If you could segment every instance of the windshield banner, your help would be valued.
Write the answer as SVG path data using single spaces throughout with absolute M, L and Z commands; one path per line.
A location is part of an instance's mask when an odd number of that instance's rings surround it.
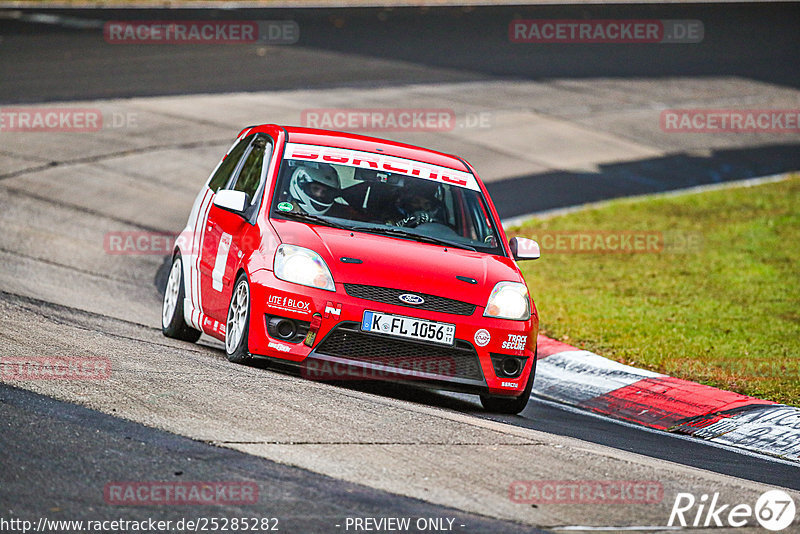
M 453 185 L 476 191 L 481 191 L 475 178 L 472 174 L 440 166 L 397 157 L 347 149 L 295 143 L 287 143 L 283 159 L 304 160 L 371 169 L 401 174 Z

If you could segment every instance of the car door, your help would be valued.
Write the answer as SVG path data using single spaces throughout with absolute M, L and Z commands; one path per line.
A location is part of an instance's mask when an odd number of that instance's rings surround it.
M 263 191 L 265 174 L 272 151 L 272 143 L 265 134 L 257 134 L 252 136 L 222 189 L 230 189 L 246 193 L 248 201 L 244 213 L 235 213 L 211 204 L 205 223 L 205 236 L 201 252 L 200 271 L 200 286 L 203 310 L 206 317 L 204 321 L 204 330 L 210 329 L 217 331 L 224 325 L 237 269 L 244 254 L 243 248 L 245 240 L 250 237 L 255 219 L 253 215 L 258 209 Z

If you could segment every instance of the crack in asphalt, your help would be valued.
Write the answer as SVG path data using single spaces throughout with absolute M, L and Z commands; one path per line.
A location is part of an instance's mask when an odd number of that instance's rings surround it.
M 5 253 L 13 256 L 19 258 L 27 259 L 33 261 L 49 265 L 66 269 L 86 275 L 124 284 L 131 285 L 135 287 L 140 287 L 137 283 L 127 279 L 114 277 L 101 273 L 91 271 L 74 266 L 61 263 L 51 260 L 26 254 L 0 247 L 0 253 Z
M 39 157 L 31 155 L 22 156 L 16 153 L 6 150 L 0 149 L 0 155 L 7 156 L 16 159 L 26 160 L 39 162 L 44 163 L 51 161 L 46 158 Z
M 66 167 L 90 163 L 97 163 L 125 156 L 141 154 L 177 149 L 190 149 L 217 145 L 221 143 L 230 143 L 231 138 L 219 139 L 179 143 L 152 145 L 103 154 L 82 157 L 59 161 L 50 161 L 42 165 L 10 172 L 11 173 L 0 174 L 0 180 L 3 180 L 43 171 L 55 167 Z M 17 154 L 10 154 L 15 157 L 24 159 L 28 156 L 21 156 Z
M 237 133 L 243 129 L 243 127 L 233 126 L 232 128 L 230 124 L 224 123 L 209 119 L 204 119 L 194 116 L 190 116 L 180 113 L 173 113 L 160 109 L 158 111 L 154 111 L 149 107 L 134 103 L 130 105 L 130 109 L 134 109 L 146 113 L 151 113 L 156 114 L 160 117 L 165 118 L 175 119 L 196 124 L 196 125 L 209 126 L 214 128 L 227 129 L 237 129 Z M 232 138 L 225 141 L 229 145 L 233 142 Z
M 75 320 L 71 320 L 63 315 L 69 313 L 83 316 L 87 318 L 98 318 L 113 321 L 148 330 L 160 332 L 160 328 L 155 327 L 95 312 L 88 311 L 27 296 L 0 290 L 0 300 L 7 302 L 46 320 L 57 324 L 74 327 L 82 330 L 161 347 L 177 350 L 185 350 L 199 354 L 203 351 L 189 347 L 177 347 L 164 343 L 159 343 L 145 339 L 137 338 L 107 331 L 96 327 L 92 327 Z M 50 309 L 59 315 L 48 315 L 38 308 Z
M 116 166 L 110 162 L 97 162 L 93 167 L 108 171 L 120 177 L 131 178 L 140 183 L 146 182 L 155 186 L 160 187 L 164 185 L 162 176 L 156 176 L 121 168 Z M 190 187 L 186 187 L 185 191 L 191 196 L 197 195 L 197 184 L 194 184 Z M 203 179 L 208 178 L 208 173 L 199 171 L 197 175 Z M 174 187 L 174 191 L 178 193 L 178 187 Z
M 80 213 L 109 220 L 115 222 L 125 224 L 147 231 L 155 233 L 172 233 L 171 231 L 161 229 L 126 219 L 103 213 L 84 206 L 66 203 L 60 200 L 56 200 L 21 189 L 4 185 L 0 185 L 0 187 L 10 192 L 62 208 L 71 209 Z M 1 181 L 3 176 L 0 176 Z

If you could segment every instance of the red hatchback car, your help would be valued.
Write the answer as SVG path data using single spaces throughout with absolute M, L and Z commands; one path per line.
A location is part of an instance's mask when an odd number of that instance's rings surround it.
M 163 303 L 162 329 L 167 336 L 196 342 L 202 332 L 224 341 L 228 359 L 241 364 L 256 355 L 295 364 L 306 377 L 327 380 L 404 380 L 431 387 L 479 394 L 486 410 L 518 414 L 527 404 L 535 374 L 538 315 L 515 260 L 538 258 L 539 246 L 533 241 L 516 237 L 507 242 L 495 209 L 474 169 L 461 158 L 403 144 L 345 133 L 264 124 L 244 129 L 195 199 L 186 228 L 177 241 Z

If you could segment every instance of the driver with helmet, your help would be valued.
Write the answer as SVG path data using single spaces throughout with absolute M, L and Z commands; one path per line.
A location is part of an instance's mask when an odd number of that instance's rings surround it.
M 340 182 L 338 174 L 333 166 L 326 164 L 311 163 L 298 165 L 292 172 L 289 182 L 289 199 L 296 211 L 300 211 L 313 215 L 330 215 L 329 211 L 334 205 L 334 200 L 340 195 Z
M 437 197 L 439 185 L 420 181 L 411 185 L 407 185 L 400 193 L 395 206 L 397 213 L 388 223 L 396 226 L 409 227 L 415 227 L 422 224 L 434 222 L 443 224 L 444 220 L 442 212 L 443 206 Z

